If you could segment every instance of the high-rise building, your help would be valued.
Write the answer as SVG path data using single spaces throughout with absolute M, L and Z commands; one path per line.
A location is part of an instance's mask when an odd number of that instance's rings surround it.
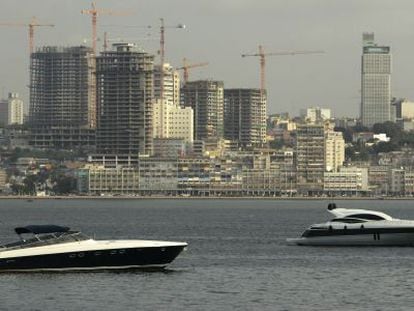
M 389 46 L 378 46 L 374 41 L 374 33 L 363 33 L 363 46 L 361 78 L 361 118 L 363 126 L 371 127 L 376 123 L 382 123 L 388 121 L 392 121 L 391 108 L 391 55 Z
M 18 93 L 9 93 L 8 100 L 8 123 L 11 124 L 23 124 L 24 120 L 24 105 L 23 100 L 20 99 Z
M 97 135 L 97 153 L 110 154 L 151 154 L 153 134 L 152 119 L 154 98 L 153 93 L 153 83 L 154 79 L 153 70 L 154 56 L 139 50 L 134 44 L 126 43 L 118 43 L 113 45 L 113 50 L 104 52 L 96 58 L 97 100 L 97 124 L 98 128 Z
M 224 84 L 222 81 L 202 80 L 187 82 L 183 87 L 181 91 L 182 95 L 182 102 L 185 107 L 191 107 L 194 112 L 194 138 L 198 140 L 215 139 L 219 139 L 223 137 L 223 113 L 224 99 L 223 95 L 224 89 Z
M 30 144 L 36 147 L 65 149 L 90 148 L 95 146 L 96 105 L 94 92 L 95 82 L 94 71 L 95 61 L 91 48 L 82 46 L 76 47 L 44 47 L 31 54 L 30 77 L 30 96 L 29 121 L 31 133 Z
M 163 67 L 164 70 L 163 75 L 161 75 L 161 65 L 154 65 L 154 95 L 155 99 L 153 115 L 153 138 L 173 138 L 182 139 L 187 142 L 192 142 L 194 133 L 193 126 L 193 111 L 191 107 L 180 107 L 180 79 L 178 71 L 173 68 L 170 64 L 165 63 Z M 163 99 L 161 99 L 161 76 L 163 77 Z
M 296 141 L 296 152 L 297 182 L 298 190 L 304 192 L 321 191 L 323 188 L 323 178 L 326 166 L 325 155 L 325 126 L 321 123 L 310 123 L 306 124 L 297 124 Z
M 224 137 L 230 140 L 237 141 L 239 145 L 244 147 L 259 146 L 266 142 L 266 97 L 261 95 L 260 89 L 224 89 Z
M 177 106 L 180 105 L 180 81 L 179 72 L 173 68 L 170 64 L 164 62 L 164 73 L 163 77 L 164 81 L 163 96 L 166 103 Z M 160 100 L 161 94 L 161 65 L 154 65 L 154 96 L 156 100 Z
M 339 168 L 343 166 L 343 162 L 345 161 L 345 143 L 342 132 L 338 132 L 334 131 L 334 124 L 328 123 L 325 126 L 325 151 L 326 167 L 326 171 L 332 171 L 336 172 Z
M 330 171 L 337 172 L 342 166 L 345 159 L 345 144 L 342 132 L 335 132 L 333 123 L 327 122 L 322 123 L 312 123 L 300 124 L 297 126 L 296 141 L 296 153 L 297 181 L 299 189 L 303 191 L 319 191 L 323 189 L 324 175 L 324 171 Z

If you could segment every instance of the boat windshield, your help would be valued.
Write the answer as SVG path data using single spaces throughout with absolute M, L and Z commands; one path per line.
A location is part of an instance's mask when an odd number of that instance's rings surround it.
M 76 231 L 70 231 L 66 232 L 51 233 L 40 235 L 36 235 L 32 238 L 28 239 L 23 239 L 19 241 L 7 244 L 0 246 L 3 250 L 6 249 L 8 250 L 42 246 L 57 244 L 73 242 L 86 240 L 90 239 L 90 237 L 80 232 Z

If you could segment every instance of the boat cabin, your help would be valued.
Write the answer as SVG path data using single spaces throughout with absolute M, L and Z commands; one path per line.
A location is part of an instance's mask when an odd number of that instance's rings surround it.
M 72 242 L 81 241 L 91 239 L 88 236 L 78 231 L 71 231 L 69 227 L 58 226 L 54 225 L 31 225 L 24 227 L 19 227 L 15 228 L 15 232 L 20 236 L 20 240 L 16 242 L 10 243 L 0 246 L 0 251 L 32 247 L 44 246 L 48 245 Z M 22 234 L 31 234 L 32 236 L 27 239 Z

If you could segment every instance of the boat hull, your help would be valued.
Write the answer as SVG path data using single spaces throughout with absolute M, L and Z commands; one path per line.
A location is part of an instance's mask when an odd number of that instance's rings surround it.
M 176 246 L 153 247 L 92 250 L 49 254 L 28 256 L 11 257 L 0 259 L 0 272 L 37 271 L 56 271 L 91 270 L 124 269 L 143 268 L 163 268 L 172 262 L 181 252 L 185 247 L 185 245 L 174 245 Z
M 414 246 L 414 233 L 374 233 L 372 234 L 365 234 L 343 235 L 320 236 L 308 237 L 295 238 L 291 239 L 287 239 L 287 243 L 295 245 L 314 246 Z

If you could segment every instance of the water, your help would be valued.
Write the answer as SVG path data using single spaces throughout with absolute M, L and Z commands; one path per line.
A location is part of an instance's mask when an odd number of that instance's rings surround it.
M 286 246 L 286 237 L 296 237 L 310 224 L 327 220 L 326 201 L 215 200 L 37 200 L 30 202 L 23 200 L 0 200 L 0 240 L 6 242 L 15 240 L 13 227 L 30 224 L 54 224 L 67 225 L 99 238 L 136 238 L 187 241 L 190 247 L 164 272 L 131 271 L 127 272 L 49 273 L 0 274 L 0 310 L 365 310 L 411 310 L 414 305 L 414 268 L 414 248 L 369 248 L 335 248 Z M 398 218 L 414 218 L 413 201 L 350 201 L 336 202 L 342 207 L 363 207 L 384 211 Z

